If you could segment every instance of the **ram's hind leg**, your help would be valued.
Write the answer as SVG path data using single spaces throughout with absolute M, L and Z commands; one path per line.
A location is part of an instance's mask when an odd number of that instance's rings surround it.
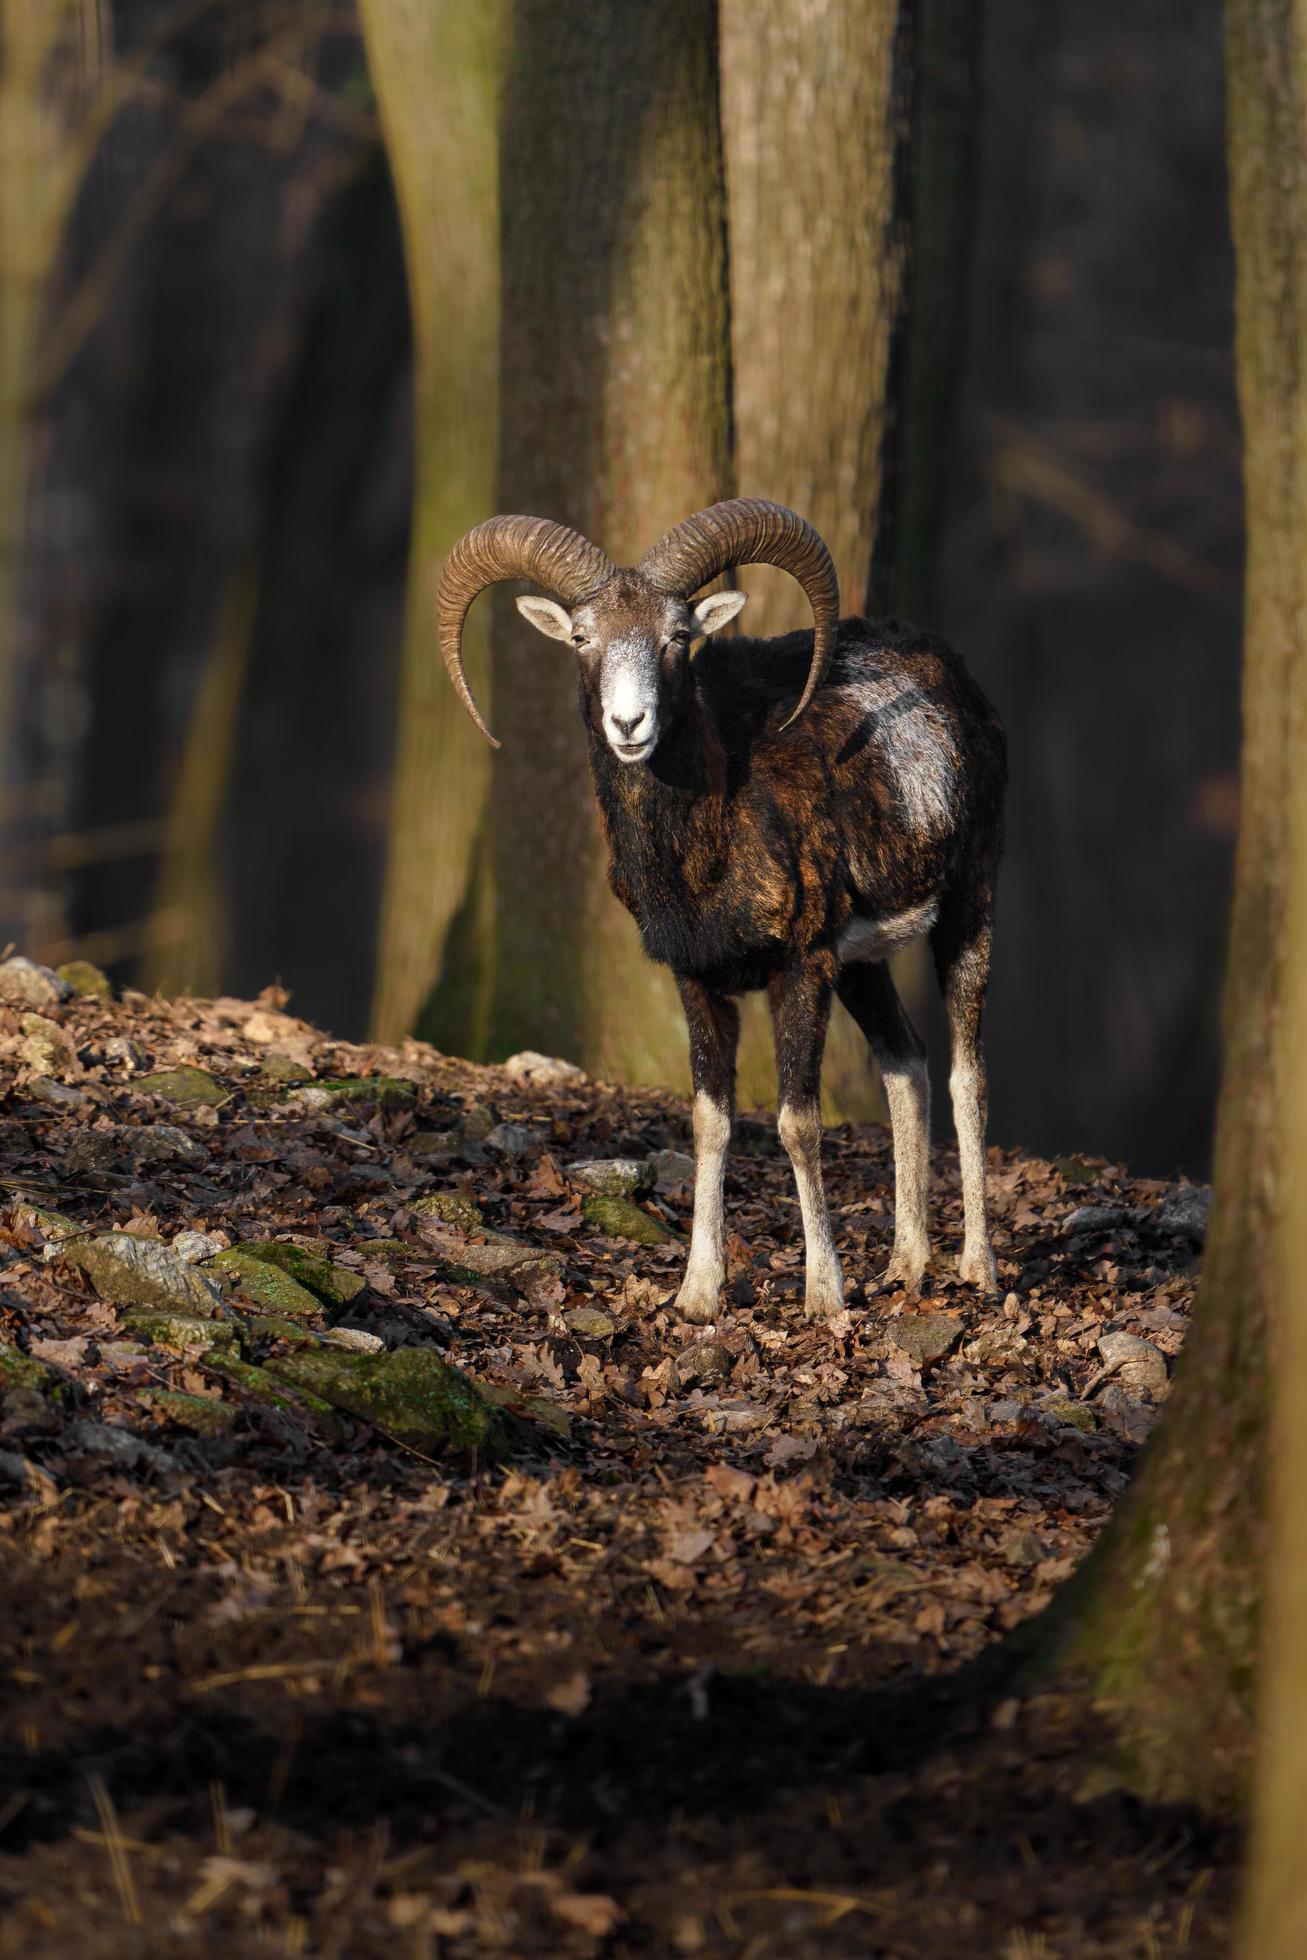
M 972 898 L 958 912 L 945 912 L 932 933 L 937 972 L 947 1012 L 951 1049 L 950 1087 L 958 1146 L 964 1210 L 964 1242 L 958 1268 L 960 1278 L 987 1293 L 996 1291 L 997 1277 L 988 1229 L 985 1177 L 985 1145 L 987 1088 L 981 1029 L 990 962 L 992 909 L 988 897 Z
M 902 1004 L 885 962 L 850 964 L 843 969 L 836 984 L 839 997 L 866 1038 L 884 1085 L 891 1120 L 895 1163 L 895 1220 L 893 1253 L 881 1283 L 917 1291 L 928 1264 L 930 1252 L 927 1215 L 929 1176 L 929 1082 L 925 1046 Z
M 822 1319 L 839 1312 L 843 1305 L 843 1282 L 824 1193 L 821 1166 L 822 1124 L 820 1105 L 820 1073 L 832 993 L 833 962 L 816 956 L 785 970 L 769 984 L 769 1000 L 773 1020 L 778 1082 L 778 1131 L 794 1170 L 805 1236 L 805 1315 Z
M 720 1289 L 724 1279 L 724 1167 L 733 1121 L 736 1054 L 739 1031 L 739 1010 L 730 997 L 713 993 L 695 981 L 678 977 L 678 985 L 689 1033 L 692 1080 L 694 1089 L 695 1195 L 691 1246 L 685 1277 L 676 1302 L 676 1311 L 686 1320 L 705 1324 L 718 1318 Z

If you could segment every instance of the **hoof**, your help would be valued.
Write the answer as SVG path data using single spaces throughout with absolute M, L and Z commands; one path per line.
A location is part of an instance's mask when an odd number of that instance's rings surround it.
M 984 1295 L 998 1292 L 996 1269 L 993 1255 L 988 1245 L 983 1245 L 977 1248 L 964 1248 L 958 1263 L 958 1276 L 963 1283 L 973 1285 Z
M 677 1296 L 673 1309 L 681 1319 L 687 1322 L 701 1325 L 714 1323 L 721 1317 L 720 1298 L 720 1284 L 711 1286 L 701 1282 L 687 1279 Z
M 886 1291 L 902 1288 L 907 1293 L 914 1296 L 920 1292 L 921 1284 L 929 1263 L 929 1246 L 917 1248 L 896 1248 L 879 1283 L 881 1290 Z
M 844 1297 L 842 1279 L 837 1273 L 833 1278 L 827 1278 L 809 1283 L 806 1288 L 804 1302 L 804 1317 L 809 1320 L 824 1321 L 832 1318 L 844 1310 Z

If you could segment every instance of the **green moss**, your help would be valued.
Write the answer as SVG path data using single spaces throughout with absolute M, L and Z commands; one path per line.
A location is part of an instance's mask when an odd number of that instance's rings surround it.
M 57 1402 L 65 1402 L 71 1399 L 72 1385 L 55 1369 L 35 1358 L 25 1354 L 10 1343 L 0 1340 L 0 1392 L 17 1389 L 35 1392 Z
M 231 1383 L 283 1414 L 310 1421 L 312 1427 L 328 1442 L 341 1443 L 349 1438 L 349 1426 L 331 1405 L 320 1397 L 285 1382 L 278 1382 L 263 1368 L 231 1355 L 212 1352 L 202 1358 L 201 1367 Z
M 1047 1404 L 1047 1413 L 1055 1417 L 1063 1424 L 1088 1433 L 1096 1432 L 1099 1427 L 1098 1419 L 1092 1411 L 1083 1404 L 1067 1401 Z
M 376 1257 L 401 1257 L 418 1258 L 422 1256 L 416 1249 L 403 1240 L 392 1237 L 367 1238 L 356 1241 L 355 1250 Z
M 254 1342 L 282 1341 L 295 1348 L 317 1346 L 323 1336 L 302 1322 L 275 1314 L 251 1313 L 247 1321 L 250 1340 Z
M 83 1226 L 65 1214 L 28 1199 L 21 1199 L 15 1208 L 15 1223 L 37 1229 L 48 1241 L 57 1242 L 79 1235 L 89 1235 L 90 1228 Z
M 299 1353 L 269 1361 L 269 1372 L 377 1427 L 386 1434 L 425 1453 L 447 1447 L 459 1451 L 494 1451 L 503 1442 L 500 1418 L 474 1383 L 426 1348 L 407 1348 L 384 1354 L 368 1355 L 323 1351 Z
M 646 1245 L 652 1245 L 675 1239 L 679 1236 L 642 1208 L 627 1198 L 596 1193 L 584 1199 L 581 1208 L 583 1218 L 608 1236 L 624 1238 Z
M 446 1191 L 431 1194 L 420 1199 L 412 1208 L 415 1216 L 435 1218 L 469 1232 L 478 1232 L 484 1230 L 484 1219 L 479 1207 L 471 1200 L 456 1192 Z
M 160 1309 L 140 1308 L 131 1310 L 122 1316 L 124 1326 L 154 1344 L 180 1348 L 199 1345 L 206 1346 L 235 1344 L 239 1330 L 235 1324 Z
M 58 976 L 79 996 L 112 1000 L 113 988 L 108 976 L 97 966 L 86 960 L 74 960 L 60 965 L 56 970 Z
M 204 1270 L 213 1275 L 232 1275 L 240 1292 L 265 1312 L 298 1321 L 314 1320 L 321 1314 L 321 1307 L 317 1297 L 277 1264 L 270 1263 L 248 1246 L 240 1246 L 218 1253 L 203 1262 Z
M 279 1269 L 326 1306 L 346 1306 L 366 1288 L 366 1282 L 362 1275 L 336 1265 L 323 1253 L 287 1241 L 246 1241 L 238 1249 L 241 1253 Z
M 176 1425 L 202 1437 L 215 1438 L 229 1434 L 237 1421 L 237 1411 L 230 1405 L 212 1398 L 191 1395 L 175 1391 L 151 1389 L 140 1392 L 138 1399 L 158 1411 Z
M 385 1107 L 403 1106 L 414 1103 L 417 1095 L 416 1084 L 406 1079 L 378 1075 L 364 1078 L 332 1078 L 318 1079 L 289 1091 L 289 1095 L 311 1107 L 324 1108 L 353 1103 L 379 1104 Z
M 230 1092 L 207 1071 L 192 1065 L 181 1065 L 174 1068 L 135 1078 L 130 1085 L 133 1093 L 158 1096 L 183 1107 L 210 1105 L 216 1106 L 229 1100 Z
M 63 1246 L 63 1258 L 87 1273 L 100 1297 L 114 1305 L 167 1309 L 211 1318 L 222 1310 L 222 1297 L 215 1284 L 159 1240 L 142 1238 L 121 1231 L 93 1238 L 78 1238 Z

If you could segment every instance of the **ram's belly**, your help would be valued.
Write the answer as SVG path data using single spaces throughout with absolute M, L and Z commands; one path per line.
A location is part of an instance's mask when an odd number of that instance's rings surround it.
M 845 925 L 836 941 L 836 950 L 842 963 L 882 961 L 888 959 L 928 931 L 935 924 L 939 904 L 932 898 L 896 913 L 877 917 L 854 916 Z

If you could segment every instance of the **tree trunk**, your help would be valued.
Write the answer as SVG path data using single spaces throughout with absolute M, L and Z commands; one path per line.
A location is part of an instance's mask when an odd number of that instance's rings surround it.
M 1224 1008 L 1224 1060 L 1215 1149 L 1214 1201 L 1198 1309 L 1171 1403 L 1119 1513 L 1063 1605 L 1062 1651 L 1087 1669 L 1133 1758 L 1136 1778 L 1150 1794 L 1226 1807 L 1244 1799 L 1251 1762 L 1260 1602 L 1267 1570 L 1284 1573 L 1271 1633 L 1272 1735 L 1289 1742 L 1289 1712 L 1301 1713 L 1301 1618 L 1285 1619 L 1304 1583 L 1300 1471 L 1302 1407 L 1287 1371 L 1300 1357 L 1303 1306 L 1279 1278 L 1277 1232 L 1293 1215 L 1294 1154 L 1285 1155 L 1283 1124 L 1292 1123 L 1300 1166 L 1304 1096 L 1290 1094 L 1293 1020 L 1301 1025 L 1304 964 L 1286 929 L 1291 807 L 1301 801 L 1307 685 L 1307 493 L 1302 350 L 1307 343 L 1307 217 L 1303 147 L 1307 132 L 1297 75 L 1307 18 L 1303 0 L 1229 0 L 1227 46 L 1233 225 L 1237 256 L 1237 363 L 1244 432 L 1248 537 L 1243 704 L 1242 809 Z M 1280 1855 L 1298 1833 L 1275 1808 L 1290 1780 L 1279 1741 L 1267 1753 L 1267 1812 L 1254 1914 L 1272 1911 Z M 1271 1376 L 1283 1411 L 1277 1484 L 1289 1496 L 1280 1527 L 1294 1546 L 1269 1546 L 1266 1509 Z M 1302 1941 L 1265 1937 L 1249 1953 L 1296 1952 Z M 1292 1249 L 1299 1254 L 1304 1206 L 1299 1201 Z
M 457 0 L 361 0 L 360 13 L 401 212 L 408 268 L 415 349 L 417 486 L 398 723 L 399 737 L 373 1017 L 375 1035 L 390 1040 L 412 1029 L 436 982 L 446 951 L 459 964 L 473 955 L 468 944 L 446 948 L 446 936 L 468 888 L 489 780 L 486 745 L 452 699 L 436 646 L 436 585 L 443 558 L 458 536 L 493 511 L 496 409 L 497 223 L 496 105 L 500 23 L 499 5 L 468 6 Z M 470 620 L 464 643 L 469 675 L 478 693 L 485 694 L 487 629 L 484 613 Z M 439 1043 L 459 1046 L 437 1013 L 422 1026 Z
M 628 562 L 678 519 L 730 492 L 729 363 L 715 0 L 516 0 L 502 118 L 501 508 L 562 520 L 587 534 L 620 562 Z M 605 856 L 590 786 L 571 655 L 534 635 L 500 592 L 492 623 L 495 731 L 505 745 L 492 768 L 493 978 L 485 1050 L 495 1057 L 528 1045 L 564 1054 L 596 1072 L 639 1081 L 686 1082 L 686 1038 L 671 976 L 645 960 L 633 925 L 606 889 Z
M 742 492 L 775 498 L 807 515 L 831 545 L 846 613 L 895 609 L 925 618 L 957 346 L 968 205 L 964 167 L 973 121 L 977 7 L 969 0 L 722 0 L 722 103 L 729 207 L 736 470 Z M 852 1117 L 885 1114 L 860 1035 L 840 1009 L 833 1018 L 824 1072 L 828 1114 Z M 801 591 L 773 568 L 750 568 L 739 579 L 751 598 L 741 629 L 758 634 L 785 632 L 808 622 Z M 756 1011 L 745 1019 L 741 1066 L 743 1084 L 770 1100 L 774 1092 L 764 1028 Z M 909 995 L 920 994 L 925 964 L 916 958 L 899 977 Z
M 1245 438 L 1249 544 L 1246 660 L 1260 675 L 1258 701 L 1248 701 L 1249 762 L 1254 739 L 1274 762 L 1264 787 L 1275 813 L 1267 821 L 1268 862 L 1259 875 L 1269 889 L 1257 900 L 1250 951 L 1267 967 L 1280 967 L 1279 1014 L 1268 1038 L 1269 1084 L 1253 1111 L 1267 1127 L 1258 1181 L 1265 1208 L 1252 1224 L 1265 1233 L 1246 1253 L 1274 1305 L 1267 1522 L 1257 1519 L 1250 1547 L 1266 1577 L 1258 1695 L 1260 1745 L 1256 1773 L 1254 1823 L 1241 1951 L 1250 1960 L 1307 1950 L 1307 1895 L 1301 1860 L 1302 1822 L 1307 1801 L 1307 1670 L 1302 1643 L 1307 1592 L 1307 1112 L 1307 675 L 1307 100 L 1304 95 L 1306 0 L 1227 0 L 1226 27 L 1233 221 L 1238 267 L 1238 365 Z M 1241 838 L 1241 890 L 1247 855 Z

